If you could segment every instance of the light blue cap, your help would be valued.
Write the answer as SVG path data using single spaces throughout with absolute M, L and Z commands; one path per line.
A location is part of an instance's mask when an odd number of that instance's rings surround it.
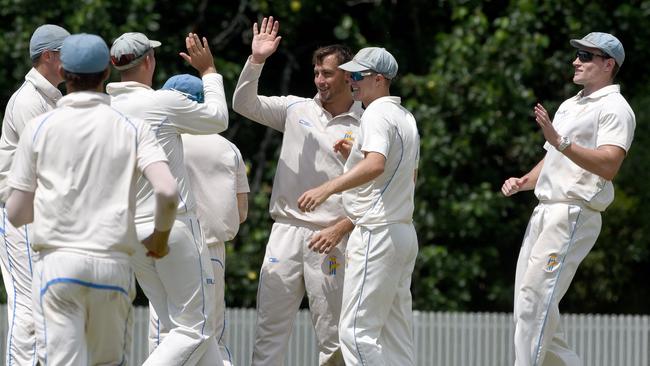
M 615 59 L 616 62 L 620 68 L 625 60 L 625 52 L 622 43 L 614 36 L 608 33 L 596 32 L 591 32 L 581 39 L 573 39 L 569 41 L 571 45 L 576 48 L 595 48 L 600 50 Z
M 383 75 L 384 76 L 389 79 L 393 79 L 397 74 L 398 70 L 398 65 L 394 57 L 386 49 L 377 47 L 369 47 L 359 50 L 352 60 L 339 66 L 342 70 L 353 72 L 357 72 L 371 70 Z
M 50 24 L 46 24 L 38 27 L 31 36 L 29 49 L 30 53 L 30 58 L 33 60 L 40 56 L 43 51 L 48 50 L 58 51 L 61 49 L 64 39 L 71 34 L 65 29 L 57 25 Z
M 184 94 L 190 99 L 195 101 L 199 103 L 203 103 L 204 99 L 204 93 L 203 84 L 201 79 L 195 76 L 188 74 L 179 74 L 171 77 L 166 81 L 162 88 L 162 89 L 166 89 L 175 90 Z
M 83 74 L 98 73 L 103 71 L 108 67 L 109 61 L 109 50 L 104 40 L 97 35 L 81 33 L 72 35 L 66 38 L 61 49 L 61 53 L 60 58 L 63 69 L 69 72 Z

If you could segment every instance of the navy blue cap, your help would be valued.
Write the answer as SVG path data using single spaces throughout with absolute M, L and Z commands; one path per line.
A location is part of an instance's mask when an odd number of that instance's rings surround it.
M 86 74 L 103 72 L 108 66 L 109 62 L 109 50 L 104 40 L 97 35 L 81 33 L 83 34 L 75 34 L 68 37 L 64 40 L 61 50 L 61 54 L 60 58 L 63 69 L 69 72 Z
M 179 74 L 171 77 L 166 81 L 162 88 L 162 89 L 166 89 L 175 90 L 184 94 L 190 99 L 195 101 L 199 103 L 203 103 L 204 99 L 204 95 L 203 84 L 201 79 L 195 76 L 188 74 Z

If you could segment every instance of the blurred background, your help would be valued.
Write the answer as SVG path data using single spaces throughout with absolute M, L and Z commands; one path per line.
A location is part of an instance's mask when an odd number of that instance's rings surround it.
M 391 90 L 417 118 L 422 141 L 415 216 L 420 248 L 412 283 L 415 310 L 511 312 L 515 264 L 525 227 L 536 200 L 530 191 L 507 199 L 499 191 L 504 178 L 523 175 L 543 157 L 543 137 L 533 118 L 532 106 L 539 101 L 553 114 L 561 102 L 581 90 L 571 82 L 575 52 L 568 41 L 594 31 L 610 32 L 622 40 L 627 56 L 616 81 L 638 117 L 635 140 L 615 182 L 616 200 L 603 215 L 603 230 L 595 247 L 580 267 L 569 292 L 560 305 L 563 312 L 588 313 L 647 314 L 650 288 L 645 282 L 650 276 L 650 211 L 643 208 L 650 203 L 650 133 L 647 127 L 650 109 L 650 52 L 646 47 L 650 38 L 650 1 L 588 0 L 561 2 L 550 0 L 475 1 L 471 0 L 252 0 L 248 1 L 60 0 L 0 0 L 0 105 L 2 109 L 31 66 L 28 54 L 29 36 L 42 23 L 60 24 L 72 33 L 96 33 L 110 43 L 127 30 L 142 32 L 164 44 L 156 50 L 157 70 L 153 86 L 158 89 L 169 76 L 181 72 L 197 73 L 177 55 L 184 49 L 184 36 L 190 31 L 208 37 L 219 72 L 223 75 L 229 103 L 240 71 L 250 52 L 253 22 L 272 14 L 280 23 L 281 44 L 278 51 L 266 63 L 260 84 L 260 94 L 315 96 L 311 54 L 316 47 L 341 42 L 355 50 L 367 46 L 384 46 L 397 58 L 400 72 Z M 229 129 L 223 134 L 240 148 L 249 169 L 251 189 L 249 218 L 227 250 L 226 300 L 229 307 L 254 307 L 260 265 L 271 224 L 267 209 L 282 135 L 231 112 Z M 146 304 L 146 299 L 139 294 L 136 304 Z

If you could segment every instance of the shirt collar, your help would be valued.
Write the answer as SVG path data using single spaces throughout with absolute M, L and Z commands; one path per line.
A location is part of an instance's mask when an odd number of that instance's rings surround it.
M 72 107 L 88 107 L 100 104 L 110 105 L 110 96 L 104 93 L 89 91 L 80 91 L 78 92 L 73 92 L 65 96 L 58 101 L 57 107 L 63 107 L 67 106 Z
M 40 91 L 53 101 L 56 102 L 63 96 L 60 90 L 54 86 L 39 72 L 35 68 L 31 68 L 31 69 L 26 75 L 24 79 L 34 85 L 35 88 Z
M 581 90 L 576 96 L 578 100 L 584 98 L 593 99 L 597 99 L 609 94 L 616 93 L 620 93 L 620 85 L 616 84 L 612 84 L 604 87 L 596 91 L 585 97 L 583 97 L 583 94 L 584 90 Z
M 322 113 L 327 116 L 329 120 L 339 117 L 349 116 L 359 121 L 363 113 L 362 103 L 358 101 L 354 101 L 348 111 L 333 117 L 331 115 L 328 111 L 323 108 L 322 103 L 319 98 L 319 94 L 316 94 L 313 99 L 316 104 L 321 108 Z

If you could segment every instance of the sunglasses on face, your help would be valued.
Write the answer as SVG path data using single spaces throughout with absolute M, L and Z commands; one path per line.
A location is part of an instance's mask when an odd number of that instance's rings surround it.
M 593 60 L 594 56 L 599 57 L 606 59 L 610 58 L 612 57 L 606 54 L 595 54 L 591 52 L 583 50 L 578 50 L 576 53 L 577 58 L 582 62 L 590 62 Z
M 374 72 L 372 71 L 363 71 L 359 72 L 351 72 L 350 76 L 352 80 L 356 81 L 360 81 L 363 80 L 364 77 L 369 76 L 374 74 Z

